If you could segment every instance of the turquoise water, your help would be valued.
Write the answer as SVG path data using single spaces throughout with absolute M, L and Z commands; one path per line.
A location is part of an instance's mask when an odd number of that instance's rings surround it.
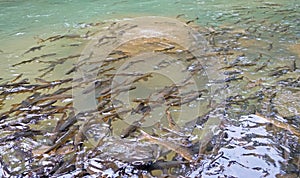
M 58 34 L 64 34 L 71 33 L 84 26 L 85 23 L 94 23 L 103 21 L 151 15 L 171 17 L 174 18 L 178 16 L 184 21 L 192 20 L 198 17 L 199 19 L 195 21 L 198 24 L 207 27 L 211 27 L 228 26 L 246 29 L 251 26 L 259 26 L 259 22 L 263 21 L 266 18 L 268 24 L 260 24 L 264 28 L 268 28 L 268 25 L 274 24 L 289 26 L 288 36 L 275 38 L 273 39 L 286 43 L 295 43 L 299 37 L 299 21 L 297 21 L 297 13 L 299 16 L 299 2 L 296 0 L 282 2 L 277 0 L 271 2 L 257 1 L 245 2 L 233 0 L 229 1 L 222 0 L 198 1 L 169 1 L 165 0 L 159 1 L 135 1 L 131 0 L 117 1 L 110 1 L 106 0 L 98 1 L 81 1 L 77 0 L 63 1 L 52 1 L 40 0 L 38 1 L 0 1 L 0 40 L 1 44 L 0 49 L 1 61 L 0 70 L 5 71 L 2 75 L 7 77 L 13 73 L 9 69 L 13 62 L 22 60 L 21 53 L 30 46 L 34 45 L 37 37 L 44 38 Z M 243 23 L 243 19 L 253 20 L 255 22 Z M 276 16 L 276 11 L 284 10 Z M 272 34 L 272 31 L 267 32 Z
M 40 43 L 40 40 L 59 35 L 80 35 L 100 30 L 114 21 L 136 17 L 149 16 L 162 16 L 176 19 L 184 23 L 190 21 L 194 21 L 190 25 L 195 27 L 208 42 L 210 52 L 216 55 L 215 61 L 208 61 L 208 65 L 214 65 L 216 60 L 222 65 L 215 71 L 222 74 L 233 70 L 238 72 L 242 78 L 225 84 L 228 95 L 220 96 L 220 100 L 225 98 L 235 103 L 227 107 L 226 118 L 233 122 L 223 126 L 229 138 L 219 145 L 224 153 L 216 165 L 212 165 L 214 157 L 207 156 L 206 176 L 214 178 L 214 170 L 224 176 L 233 175 L 240 177 L 254 174 L 258 177 L 267 176 L 265 171 L 273 177 L 277 174 L 282 176 L 286 174 L 292 177 L 299 176 L 300 161 L 299 148 L 299 131 L 290 131 L 288 126 L 298 129 L 300 124 L 299 117 L 300 110 L 299 101 L 300 39 L 299 0 L 284 1 L 280 0 L 267 1 L 259 0 L 253 1 L 229 0 L 164 0 L 146 1 L 122 0 L 118 1 L 104 0 L 99 1 L 93 0 L 82 1 L 78 0 L 44 0 L 0 1 L 0 83 L 4 84 L 20 74 L 24 74 L 19 80 L 29 78 L 30 84 L 45 84 L 34 79 L 39 78 L 50 81 L 73 77 L 65 74 L 78 60 L 68 60 L 64 64 L 55 66 L 55 70 L 40 78 L 44 71 L 39 70 L 48 66 L 51 62 L 71 55 L 80 54 L 90 39 L 65 39 L 49 42 Z M 0 178 L 3 165 L 1 156 L 11 172 L 17 174 L 37 166 L 40 160 L 33 158 L 35 163 L 27 167 L 31 162 L 22 157 L 24 152 L 30 153 L 41 146 L 49 145 L 50 137 L 59 118 L 65 118 L 59 113 L 53 113 L 45 121 L 29 123 L 30 127 L 42 130 L 50 134 L 33 139 L 25 137 L 20 148 L 18 141 L 8 142 L 16 147 L 17 152 L 8 145 L 0 144 L 0 152 L 4 151 L 0 157 Z M 51 89 L 0 95 L 0 102 L 1 114 L 17 106 L 24 100 L 35 92 L 50 93 L 59 87 Z M 255 115 L 241 116 L 254 113 L 258 111 L 282 121 L 283 126 L 277 125 L 273 126 L 256 122 L 259 117 Z M 23 116 L 13 113 L 7 118 L 1 116 L 0 123 L 2 128 L 6 121 L 13 121 L 18 119 L 29 113 L 24 106 Z M 53 52 L 57 54 L 46 58 L 22 65 L 12 66 L 16 63 Z M 1 139 L 19 129 L 12 124 L 12 128 L 5 130 L 0 130 Z M 30 47 L 46 44 L 42 49 L 24 54 Z M 239 62 L 253 64 L 252 66 L 228 66 Z M 64 106 L 69 103 L 59 98 L 60 102 L 54 106 Z M 192 175 L 197 174 L 198 165 L 187 174 Z M 104 23 L 104 25 L 89 27 L 90 23 Z M 211 122 L 219 122 L 221 116 L 217 115 Z M 124 126 L 124 121 L 117 121 L 116 125 Z M 35 112 L 47 113 L 43 108 Z M 286 85 L 278 85 L 285 82 L 293 84 Z M 185 117 L 189 116 L 191 112 L 185 112 Z M 232 55 L 222 54 L 230 51 Z M 228 166 L 222 172 L 223 165 Z M 115 133 L 121 132 L 116 129 Z M 207 127 L 206 131 L 211 129 Z

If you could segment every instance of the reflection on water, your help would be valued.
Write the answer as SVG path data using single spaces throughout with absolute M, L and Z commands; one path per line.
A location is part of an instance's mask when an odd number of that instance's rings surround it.
M 295 1 L 284 2 L 278 1 L 267 2 L 215 1 L 143 1 L 136 2 L 130 1 L 113 2 L 109 1 L 88 1 L 84 3 L 75 1 L 43 1 L 29 2 L 0 1 L 0 36 L 1 40 L 0 53 L 0 112 L 0 175 L 46 176 L 71 175 L 83 176 L 88 175 L 136 176 L 167 175 L 179 175 L 193 177 L 201 176 L 206 177 L 228 176 L 239 177 L 250 175 L 257 177 L 300 177 L 299 116 L 300 109 L 299 80 L 300 52 L 299 43 L 299 3 Z M 181 21 L 183 25 L 197 30 L 200 53 L 188 53 L 185 44 L 191 43 L 182 30 L 173 20 L 162 20 L 152 28 L 158 31 L 165 29 L 183 34 L 177 39 L 171 35 L 167 38 L 153 37 L 153 31 L 137 31 L 129 35 L 144 34 L 143 38 L 123 42 L 111 52 L 103 50 L 100 45 L 111 44 L 120 37 L 115 32 L 128 33 L 136 27 L 129 28 L 119 19 L 143 16 L 146 15 L 167 16 Z M 110 53 L 100 64 L 94 53 L 87 53 L 89 45 L 93 40 L 98 41 L 101 50 Z M 88 64 L 87 74 L 97 73 L 96 79 L 87 75 L 74 81 L 74 74 Z M 83 92 L 82 102 L 73 107 L 75 88 Z M 160 116 L 160 120 L 143 127 L 146 121 Z M 84 111 L 92 106 L 96 106 L 95 110 L 78 113 L 78 107 Z M 151 133 L 152 137 L 141 135 L 139 129 Z M 94 104 L 83 98 L 88 96 L 94 97 Z M 143 23 L 139 22 L 138 26 L 154 23 L 148 20 Z M 193 81 L 181 81 L 192 76 Z M 196 156 L 188 161 L 189 155 Z M 134 118 L 130 123 L 126 118 Z M 126 153 L 130 154 L 130 158 L 126 157 Z

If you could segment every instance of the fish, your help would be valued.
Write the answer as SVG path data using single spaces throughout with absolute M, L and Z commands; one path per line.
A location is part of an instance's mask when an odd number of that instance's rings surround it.
M 17 140 L 15 139 L 20 139 L 22 137 L 30 137 L 38 135 L 42 135 L 43 134 L 42 131 L 34 130 L 24 130 L 26 131 L 22 131 L 16 132 L 11 135 L 5 136 L 7 137 L 0 138 L 0 143 L 2 143 Z
M 253 63 L 249 62 L 250 63 L 235 63 L 228 66 L 222 67 L 218 69 L 220 70 L 225 69 L 229 69 L 235 67 L 246 67 L 255 66 L 256 64 L 257 63 Z
M 291 67 L 289 66 L 281 66 L 283 67 L 278 67 L 276 68 L 267 75 L 270 76 L 274 76 L 278 77 L 282 75 L 292 71 Z
M 126 33 L 124 32 L 135 28 L 139 26 L 137 25 L 132 25 L 128 27 L 120 30 L 120 31 L 117 32 L 120 34 Z M 124 25 L 126 26 L 129 24 Z
M 287 123 L 285 123 L 275 119 L 267 117 L 265 117 L 261 114 L 257 112 L 254 114 L 248 115 L 254 118 L 256 118 L 260 119 L 265 122 L 270 123 L 276 126 L 277 127 L 287 130 L 293 134 L 299 137 L 300 135 L 300 131 L 298 130 L 294 127 Z
M 113 58 L 111 57 L 104 60 L 102 61 L 105 62 L 113 62 L 128 58 L 129 57 L 131 56 L 127 55 L 123 55 L 125 56 L 116 57 L 118 58 Z
M 114 90 L 112 90 L 111 94 L 116 94 L 117 95 L 123 92 L 128 92 L 128 91 L 136 89 L 136 86 L 125 86 L 125 87 Z
M 229 75 L 240 74 L 243 72 L 241 71 L 234 70 L 232 71 L 226 71 L 222 73 L 225 75 Z
M 44 97 L 38 100 L 41 101 L 54 100 L 58 101 L 56 100 L 63 99 L 67 99 L 72 98 L 72 95 L 60 94 L 62 95 L 56 95 Z
M 143 62 L 145 62 L 145 60 L 141 59 L 142 60 L 131 61 L 121 70 L 126 70 L 131 66 L 136 63 Z
M 142 80 L 147 81 L 148 79 L 148 77 L 153 77 L 152 74 L 153 73 L 147 73 L 145 74 L 141 75 L 143 76 L 136 77 L 133 81 L 132 79 L 132 83 L 139 82 L 137 81 Z
M 254 70 L 256 72 L 260 71 L 269 65 L 267 63 L 263 63 L 262 65 Z
M 22 61 L 18 63 L 12 65 L 12 67 L 15 67 L 22 64 L 30 63 L 34 61 L 39 59 L 48 57 L 56 55 L 56 53 L 48 53 L 50 54 L 46 54 L 39 56 L 34 57 L 28 60 Z
M 187 25 L 199 19 L 199 17 L 196 17 L 195 19 L 187 21 L 186 23 Z
M 38 85 L 34 87 L 34 90 L 38 90 L 48 88 L 52 88 L 56 86 L 63 85 L 61 84 L 67 83 L 73 81 L 73 79 L 71 78 L 60 80 L 48 81 L 38 78 L 34 78 L 37 80 L 41 82 L 46 82 L 46 84 L 44 85 Z
M 19 82 L 13 83 L 10 84 L 6 83 L 0 85 L 0 88 L 5 88 L 16 87 L 21 86 L 25 84 L 29 84 L 28 80 L 29 81 L 28 79 L 24 79 Z
M 72 137 L 75 135 L 79 128 L 79 127 L 80 126 L 76 125 L 69 130 L 62 136 L 57 140 L 56 141 L 54 145 L 53 145 L 44 152 L 44 154 L 46 154 L 52 151 L 52 150 L 56 150 L 59 147 L 65 143 Z
M 38 38 L 38 43 L 42 43 L 48 41 L 52 42 L 65 38 L 69 39 L 74 38 L 85 38 L 89 35 L 87 34 L 82 35 L 76 34 L 67 34 L 65 35 L 57 35 L 49 37 L 45 39 Z
M 77 67 L 76 66 L 70 69 L 70 70 L 65 73 L 65 75 L 68 75 L 76 71 Z
M 231 76 L 233 77 L 229 77 L 224 80 L 225 82 L 229 82 L 238 80 L 242 80 L 243 78 L 243 76 Z
M 176 18 L 180 18 L 181 16 L 185 16 L 185 14 L 180 14 L 176 16 Z
M 108 43 L 103 41 L 105 40 L 114 39 L 118 37 L 114 36 L 107 36 L 105 35 L 99 39 L 98 42 L 97 46 L 100 46 L 106 43 Z
M 39 61 L 45 63 L 50 63 L 50 65 L 49 66 L 42 69 L 37 70 L 39 71 L 45 71 L 44 73 L 39 76 L 41 78 L 45 76 L 55 69 L 56 66 L 60 64 L 62 64 L 69 59 L 77 58 L 81 56 L 81 54 L 76 54 L 78 55 L 71 55 L 67 57 L 60 58 L 54 61 Z
M 43 43 L 44 42 L 53 40 L 54 41 L 60 38 L 62 38 L 62 36 L 60 35 L 57 35 L 49 37 L 47 39 L 43 39 L 38 37 L 35 37 L 38 39 L 38 43 Z
M 96 80 L 94 83 L 82 91 L 82 94 L 87 94 L 91 92 L 96 90 L 98 88 L 102 86 L 103 86 L 104 83 L 108 81 L 98 80 Z
M 138 114 L 142 114 L 146 115 L 147 114 L 151 111 L 151 107 L 148 105 L 142 102 L 143 103 L 141 103 L 134 109 L 132 109 L 131 114 L 138 113 Z
M 103 69 L 99 70 L 97 74 L 97 76 L 98 76 L 106 72 L 113 70 L 115 70 L 115 67 L 109 67 L 111 68 Z
M 140 130 L 141 135 L 142 133 L 141 138 L 143 140 L 147 140 L 155 144 L 161 145 L 162 146 L 177 153 L 187 160 L 190 161 L 195 161 L 195 160 L 190 150 L 187 148 L 170 141 L 156 137 L 150 135 L 144 131 L 142 130 Z
M 169 168 L 179 167 L 183 165 L 184 164 L 188 164 L 188 162 L 186 161 L 164 161 L 158 160 L 160 161 L 157 161 L 149 165 L 141 165 L 146 167 L 145 168 L 149 171 L 156 170 L 171 169 Z
M 128 53 L 120 50 L 119 50 L 114 50 L 108 55 L 125 55 Z
M 16 76 L 11 82 L 12 83 L 16 81 L 22 77 L 23 75 L 24 74 L 20 74 Z
M 40 49 L 44 47 L 47 45 L 39 45 L 41 46 L 36 46 L 32 47 L 28 50 L 23 53 L 23 55 L 27 54 L 27 53 L 36 51 L 37 50 L 42 50 Z
M 155 49 L 154 52 L 163 52 L 174 49 L 176 47 L 172 45 L 170 45 L 166 47 L 161 49 Z
M 106 76 L 110 76 L 108 77 L 115 76 L 141 76 L 145 74 L 142 73 L 133 72 L 131 73 L 115 73 L 103 74 Z
M 175 106 L 180 106 L 191 102 L 201 97 L 202 95 L 202 93 L 200 93 L 196 92 L 196 94 L 192 94 L 192 95 L 187 97 L 182 100 L 177 101 L 173 102 L 169 102 L 168 105 Z
M 269 2 L 263 2 L 263 4 L 270 6 L 279 6 L 277 7 L 282 6 L 284 5 L 280 4 Z
M 134 122 L 128 126 L 128 127 L 123 130 L 120 136 L 122 138 L 126 138 L 130 136 L 130 134 L 134 133 L 141 125 L 140 121 L 136 121 Z

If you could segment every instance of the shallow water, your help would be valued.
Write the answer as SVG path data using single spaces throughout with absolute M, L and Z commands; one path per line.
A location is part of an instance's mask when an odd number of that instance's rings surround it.
M 106 1 L 42 1 L 0 1 L 0 109 L 0 140 L 0 176 L 7 174 L 29 176 L 47 175 L 52 176 L 69 175 L 101 174 L 90 170 L 92 166 L 104 166 L 103 171 L 107 174 L 129 176 L 145 174 L 150 175 L 138 169 L 136 165 L 124 158 L 116 156 L 114 149 L 121 145 L 134 156 L 144 159 L 144 164 L 150 160 L 156 162 L 157 158 L 144 154 L 145 144 L 152 151 L 158 151 L 157 145 L 137 141 L 134 147 L 130 147 L 132 140 L 114 138 L 119 137 L 129 124 L 140 119 L 143 115 L 136 108 L 140 105 L 131 100 L 140 98 L 158 100 L 162 98 L 154 93 L 187 77 L 184 72 L 192 71 L 199 64 L 191 62 L 181 63 L 177 66 L 170 55 L 174 53 L 172 49 L 157 55 L 158 51 L 174 44 L 176 50 L 184 50 L 184 43 L 189 44 L 190 40 L 183 35 L 176 39 L 169 36 L 157 43 L 156 39 L 129 40 L 116 48 L 133 56 L 125 59 L 126 63 L 110 63 L 102 69 L 110 69 L 96 80 L 102 79 L 121 70 L 127 73 L 149 71 L 149 67 L 159 74 L 136 83 L 136 89 L 128 92 L 130 102 L 120 94 L 112 95 L 112 100 L 119 113 L 125 109 L 134 110 L 120 115 L 122 119 L 113 119 L 103 123 L 114 111 L 102 113 L 100 118 L 92 114 L 79 116 L 77 124 L 82 126 L 79 133 L 75 134 L 75 141 L 70 137 L 63 147 L 56 148 L 46 156 L 42 154 L 56 141 L 71 130 L 73 124 L 65 128 L 64 124 L 72 120 L 71 104 L 75 103 L 77 109 L 87 110 L 102 102 L 101 93 L 98 97 L 98 104 L 82 98 L 78 104 L 76 97 L 72 99 L 77 90 L 66 90 L 57 98 L 50 98 L 55 91 L 77 84 L 68 82 L 53 86 L 59 80 L 79 77 L 73 73 L 66 75 L 74 65 L 88 57 L 89 45 L 102 37 L 115 22 L 122 24 L 135 17 L 152 16 L 163 16 L 171 19 L 164 19 L 160 26 L 152 27 L 159 32 L 169 28 L 184 32 L 174 23 L 188 23 L 188 26 L 197 31 L 200 50 L 200 60 L 205 72 L 195 74 L 196 89 L 206 89 L 210 92 L 202 92 L 202 96 L 180 107 L 172 106 L 168 108 L 177 123 L 185 134 L 204 145 L 203 155 L 200 163 L 194 163 L 188 166 L 182 163 L 167 170 L 167 174 L 191 177 L 209 177 L 228 176 L 239 177 L 251 175 L 258 177 L 299 177 L 300 159 L 299 129 L 300 97 L 299 73 L 300 69 L 300 38 L 299 4 L 297 0 L 287 2 L 277 1 L 268 2 L 260 1 L 247 2 L 214 0 L 210 1 L 122 1 L 118 2 Z M 152 123 L 144 122 L 143 129 L 149 133 L 153 132 L 163 138 L 183 141 L 181 137 L 158 130 L 162 127 L 169 127 L 165 113 L 166 107 L 160 104 L 145 117 Z M 94 152 L 93 148 L 102 142 L 101 139 L 108 135 L 106 144 L 111 145 L 111 140 L 115 141 L 116 147 L 106 150 L 105 158 L 100 154 L 101 149 Z M 89 139 L 75 152 L 79 153 L 74 162 L 74 148 L 82 133 Z M 186 85 L 180 92 L 182 98 L 195 97 L 191 93 L 195 88 Z M 135 77 L 115 77 L 114 90 L 123 89 L 119 84 Z M 209 119 L 204 126 L 193 120 L 199 116 L 204 116 L 211 110 Z M 167 152 L 167 158 L 160 157 L 161 160 L 183 161 L 179 154 L 175 155 Z M 94 81 L 84 84 L 80 83 L 80 91 L 94 85 Z M 27 78 L 30 84 L 7 86 Z M 61 160 L 70 161 L 70 168 L 56 167 L 63 164 Z M 150 49 L 157 52 L 143 56 L 136 55 Z M 66 35 L 62 39 L 46 40 L 57 35 Z M 37 85 L 35 89 L 26 91 L 26 85 Z M 39 56 L 39 58 L 20 65 L 16 64 Z M 119 57 L 125 54 L 111 54 L 108 59 Z M 151 22 L 146 17 L 145 23 L 138 22 L 139 27 Z M 41 49 L 25 52 L 31 48 L 41 45 Z M 114 38 L 107 40 L 108 44 L 114 45 Z M 187 58 L 191 54 L 176 55 L 178 57 Z M 137 60 L 149 61 L 150 57 L 158 59 L 144 63 Z M 139 138 L 136 132 L 129 138 L 134 139 Z M 99 64 L 92 63 L 86 67 L 93 72 L 91 66 Z M 18 74 L 24 74 L 18 79 L 12 81 Z M 98 58 L 92 57 L 91 62 L 97 62 Z M 95 92 L 103 92 L 105 88 L 100 88 Z M 40 80 L 55 81 L 50 84 Z M 166 102 L 175 102 L 169 97 Z M 102 161 L 93 161 L 92 156 Z M 139 33 L 149 35 L 149 31 Z M 159 60 L 167 61 L 160 65 Z M 128 33 L 132 29 L 127 29 L 124 33 Z M 55 61 L 64 61 L 56 65 Z M 126 64 L 132 64 L 128 70 Z M 152 172 L 156 176 L 162 173 Z M 180 96 L 175 92 L 173 97 Z M 46 102 L 58 101 L 52 104 Z M 140 150 L 135 153 L 134 148 Z M 105 105 L 104 109 L 110 108 Z

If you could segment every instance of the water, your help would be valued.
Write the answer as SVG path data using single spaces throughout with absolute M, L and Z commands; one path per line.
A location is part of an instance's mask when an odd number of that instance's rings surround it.
M 70 128 L 57 132 L 72 116 L 70 104 L 75 101 L 71 99 L 72 90 L 66 90 L 58 99 L 44 99 L 60 89 L 70 87 L 70 81 L 56 86 L 50 85 L 44 89 L 13 93 L 28 84 L 12 87 L 5 86 L 6 82 L 15 83 L 25 79 L 29 79 L 29 85 L 48 85 L 39 79 L 50 81 L 56 81 L 75 77 L 66 74 L 79 59 L 74 57 L 54 66 L 53 71 L 45 73 L 59 59 L 74 55 L 85 53 L 90 42 L 98 34 L 106 33 L 111 23 L 142 16 L 160 16 L 176 19 L 183 24 L 190 21 L 189 25 L 200 31 L 201 63 L 207 72 L 198 75 L 197 87 L 210 91 L 182 107 L 173 106 L 168 109 L 180 127 L 185 127 L 186 135 L 190 134 L 205 146 L 201 163 L 190 167 L 180 163 L 181 167 L 168 169 L 168 174 L 178 175 L 211 177 L 224 176 L 246 177 L 251 174 L 260 177 L 299 177 L 300 160 L 299 145 L 300 105 L 299 90 L 300 50 L 299 39 L 300 35 L 299 2 L 295 0 L 286 2 L 275 0 L 266 2 L 258 0 L 252 2 L 216 0 L 206 1 L 179 0 L 175 1 L 162 0 L 158 1 L 97 1 L 91 0 L 82 2 L 78 0 L 60 1 L 0 1 L 0 81 L 1 85 L 0 104 L 0 140 L 0 177 L 7 172 L 17 175 L 30 175 L 46 174 L 54 176 L 71 172 L 69 176 L 78 172 L 62 166 L 57 170 L 55 165 L 61 165 L 62 158 L 68 161 L 84 174 L 93 174 L 81 170 L 90 169 L 89 158 L 99 156 L 99 152 L 90 151 L 100 142 L 103 135 L 118 136 L 129 124 L 123 120 L 113 117 L 102 123 L 113 111 L 106 112 L 99 118 L 88 115 L 80 116 L 77 124 L 84 125 L 76 135 L 74 145 L 71 138 L 48 157 L 41 155 Z M 153 55 L 157 59 L 146 63 L 135 63 L 140 73 L 149 66 L 165 72 L 148 79 L 142 80 L 133 86 L 138 88 L 129 92 L 130 99 L 147 98 L 154 98 L 152 93 L 178 82 L 165 77 L 169 71 L 178 81 L 185 77 L 183 69 L 167 66 L 173 61 L 167 57 Z M 111 174 L 123 174 L 132 175 L 134 171 L 142 173 L 124 159 L 111 154 L 112 157 L 100 163 Z M 158 107 L 147 117 L 151 119 L 161 117 L 159 122 L 155 122 L 156 126 L 143 128 L 149 133 L 154 132 L 164 139 L 178 139 L 181 143 L 182 137 L 170 135 L 158 130 L 158 124 L 169 128 L 165 112 L 166 108 Z M 132 40 L 116 48 L 126 52 L 133 56 L 145 47 L 137 41 Z M 83 147 L 75 151 L 86 154 L 76 156 L 77 162 L 72 162 L 76 141 L 81 139 L 80 133 L 97 138 L 95 142 L 84 141 Z M 205 128 L 190 130 L 195 124 L 194 118 L 208 112 L 210 108 L 214 108 L 206 125 L 197 124 Z M 132 141 L 107 138 L 116 144 L 124 142 L 124 150 L 135 150 L 130 146 Z M 120 68 L 123 63 L 117 62 L 104 67 L 105 70 L 111 67 L 119 68 L 128 73 L 137 70 L 133 67 L 127 70 Z M 150 60 L 151 55 L 126 58 L 127 61 Z M 135 109 L 140 105 L 130 101 L 120 109 Z M 125 102 L 124 95 L 115 94 L 113 103 Z M 94 104 L 85 99 L 77 106 L 89 108 Z M 53 42 L 43 40 L 58 35 L 68 35 Z M 182 64 L 188 66 L 186 70 L 191 70 L 197 65 L 192 61 Z M 154 39 L 149 39 L 150 48 L 159 49 Z M 189 93 L 194 88 L 184 87 L 187 98 L 195 96 Z M 165 160 L 181 160 L 172 152 Z M 13 65 L 38 56 L 40 58 L 25 64 Z M 143 153 L 144 144 L 137 142 L 136 149 Z M 155 160 L 137 151 L 134 156 Z M 99 79 L 105 79 L 106 75 L 118 71 L 114 69 L 103 74 Z M 27 49 L 45 44 L 39 49 L 26 53 Z M 142 114 L 135 114 L 132 118 L 139 121 Z M 157 151 L 157 147 L 146 142 L 149 148 Z M 23 74 L 18 80 L 11 82 L 18 74 Z M 259 122 L 260 113 L 267 121 Z M 168 61 L 159 67 L 159 60 Z M 131 139 L 138 137 L 138 133 L 133 133 Z M 174 28 L 171 23 L 165 27 Z M 132 113 L 127 113 L 126 117 L 131 117 Z M 180 37 L 182 43 L 187 39 Z M 118 53 L 109 57 L 118 57 Z M 48 54 L 53 54 L 46 57 L 40 57 Z M 124 82 L 122 78 L 116 82 Z M 162 173 L 154 172 L 154 176 Z M 98 90 L 103 92 L 105 87 Z M 89 83 L 83 87 L 90 87 Z M 214 96 L 210 103 L 210 96 Z M 47 103 L 56 100 L 56 103 Z

